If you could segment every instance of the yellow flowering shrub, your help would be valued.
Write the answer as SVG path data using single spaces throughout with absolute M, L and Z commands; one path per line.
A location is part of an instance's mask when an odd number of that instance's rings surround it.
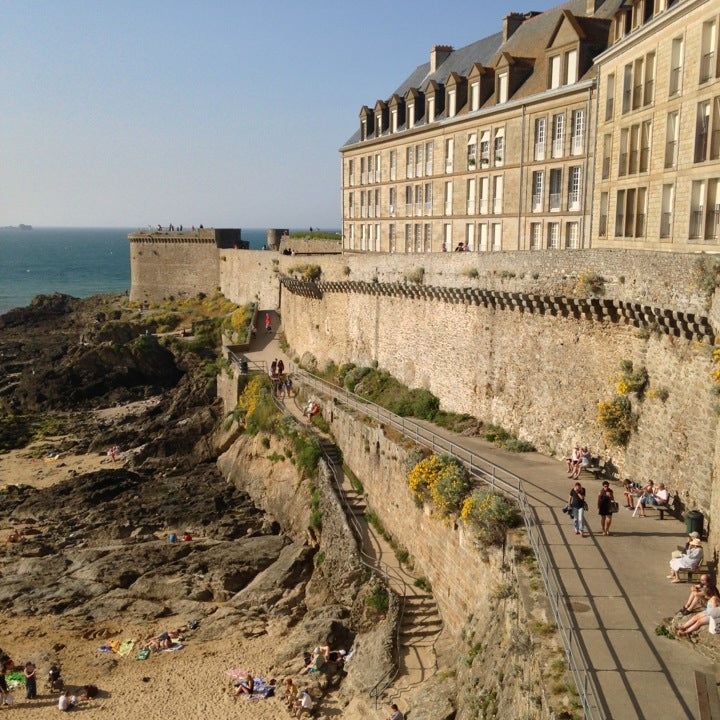
M 279 412 L 272 399 L 269 377 L 264 374 L 256 374 L 251 377 L 240 396 L 233 414 L 235 419 L 244 426 L 245 430 L 248 434 L 255 434 L 261 431 L 272 429 Z
M 412 492 L 420 501 L 429 502 L 443 515 L 451 515 L 459 512 L 464 498 L 470 490 L 471 484 L 467 471 L 461 463 L 450 456 L 433 454 L 426 458 L 419 461 L 410 471 L 408 475 L 408 484 Z
M 720 347 L 713 348 L 712 357 L 714 363 L 716 367 L 715 367 L 712 373 L 713 380 L 718 384 L 720 384 Z
M 516 527 L 522 522 L 516 506 L 503 495 L 484 489 L 477 489 L 472 494 L 465 498 L 460 515 L 461 520 L 472 529 L 480 540 L 487 544 L 502 544 L 506 533 L 507 529 Z
M 604 430 L 607 442 L 614 445 L 626 445 L 636 425 L 637 419 L 634 413 L 629 399 L 624 395 L 617 395 L 609 401 L 599 401 L 597 408 L 597 420 Z

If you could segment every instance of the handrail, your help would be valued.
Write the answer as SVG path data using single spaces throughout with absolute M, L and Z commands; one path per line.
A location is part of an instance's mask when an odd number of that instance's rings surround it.
M 295 369 L 294 376 L 300 381 L 377 421 L 381 425 L 389 425 L 419 445 L 451 455 L 461 462 L 476 479 L 509 496 L 516 501 L 527 530 L 527 534 L 547 593 L 549 604 L 561 638 L 569 669 L 576 685 L 586 720 L 607 720 L 597 685 L 588 656 L 581 642 L 578 628 L 568 609 L 567 596 L 540 529 L 540 523 L 536 510 L 529 502 L 522 478 L 463 447 L 427 429 L 410 419 L 396 415 L 388 410 L 349 391 L 301 369 Z
M 359 560 L 362 565 L 369 569 L 371 573 L 378 573 L 382 578 L 388 590 L 390 591 L 390 577 L 395 578 L 402 585 L 402 595 L 399 596 L 400 608 L 396 630 L 395 645 L 396 662 L 395 667 L 388 670 L 370 690 L 370 697 L 375 699 L 377 710 L 379 698 L 394 680 L 399 672 L 400 666 L 401 630 L 407 594 L 407 585 L 403 577 L 380 559 L 375 559 L 363 550 L 362 541 L 362 530 L 351 508 L 346 494 L 342 487 L 342 467 L 339 478 L 337 465 L 330 456 L 325 447 L 320 442 L 320 450 L 332 475 L 338 497 L 343 507 L 348 522 L 357 539 Z M 287 409 L 277 396 L 273 395 L 273 400 L 282 413 L 291 418 L 299 425 L 298 421 Z M 317 432 L 311 427 L 305 428 L 317 436 Z M 295 401 L 297 407 L 297 395 Z

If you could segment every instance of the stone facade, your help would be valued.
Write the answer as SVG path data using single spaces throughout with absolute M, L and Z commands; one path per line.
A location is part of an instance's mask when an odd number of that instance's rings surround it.
M 634 15 L 627 21 L 636 25 L 628 35 L 619 23 L 616 42 L 595 61 L 599 71 L 599 96 L 594 193 L 593 246 L 646 248 L 677 251 L 718 251 L 718 224 L 720 220 L 720 73 L 717 54 L 719 17 L 717 4 L 708 0 L 682 1 L 640 25 Z M 707 125 L 701 110 L 707 106 Z

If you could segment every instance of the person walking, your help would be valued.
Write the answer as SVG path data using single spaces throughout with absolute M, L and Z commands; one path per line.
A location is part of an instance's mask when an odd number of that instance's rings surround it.
M 271 364 L 271 377 L 275 379 L 277 372 L 277 360 L 275 359 L 274 358 Z
M 614 500 L 614 494 L 610 486 L 608 481 L 604 481 L 599 494 L 597 504 L 601 522 L 601 527 L 603 535 L 608 536 L 612 519 Z
M 577 535 L 583 535 L 584 527 L 584 511 L 586 506 L 585 497 L 585 490 L 578 481 L 570 491 L 568 502 L 569 507 L 571 508 L 574 528 Z
M 269 312 L 266 312 L 264 318 L 264 325 L 266 333 L 268 334 L 272 332 L 272 320 L 271 316 Z
M 284 363 L 282 359 L 278 359 L 277 364 L 277 369 L 278 375 L 283 375 L 284 373 Z
M 24 670 L 26 693 L 26 698 L 29 700 L 37 698 L 36 669 L 35 665 L 29 661 L 25 665 Z

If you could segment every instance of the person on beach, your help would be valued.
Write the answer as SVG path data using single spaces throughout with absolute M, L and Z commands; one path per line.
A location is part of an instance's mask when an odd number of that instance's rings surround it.
M 291 677 L 285 677 L 283 684 L 283 701 L 288 709 L 291 711 L 298 696 L 298 688 Z
M 574 528 L 576 535 L 584 535 L 584 511 L 586 503 L 585 500 L 585 490 L 578 481 L 576 482 L 570 492 L 568 502 L 568 506 L 571 508 Z
M 298 697 L 294 705 L 294 715 L 299 718 L 305 716 L 309 716 L 313 710 L 314 706 L 312 699 L 306 689 L 299 689 L 298 693 Z
M 251 695 L 253 691 L 254 687 L 254 680 L 252 674 L 246 673 L 244 677 L 238 683 L 236 687 L 235 692 L 236 698 L 244 694 Z
M 58 709 L 62 711 L 69 711 L 77 706 L 77 698 L 73 695 L 69 695 L 63 690 L 58 700 Z
M 613 490 L 611 489 L 608 481 L 603 481 L 600 493 L 599 494 L 597 503 L 601 522 L 601 527 L 603 535 L 608 536 L 612 519 L 614 496 Z
M 10 694 L 5 676 L 9 672 L 12 670 L 13 664 L 9 657 L 5 656 L 0 663 L 0 706 L 4 706 L 5 704 L 9 704 L 9 700 Z
M 25 665 L 24 670 L 26 693 L 26 697 L 28 700 L 37 699 L 36 666 L 29 660 Z
M 394 703 L 390 704 L 391 714 L 387 720 L 404 720 L 404 715 L 399 709 L 398 705 Z

